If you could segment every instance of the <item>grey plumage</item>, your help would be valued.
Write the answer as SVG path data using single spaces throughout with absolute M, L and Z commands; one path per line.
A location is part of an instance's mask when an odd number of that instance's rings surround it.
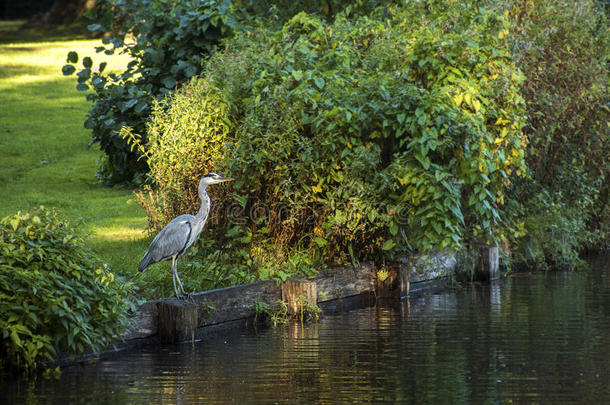
M 198 191 L 201 202 L 200 209 L 196 215 L 183 214 L 170 221 L 155 237 L 151 243 L 138 268 L 140 272 L 145 270 L 151 265 L 155 263 L 172 259 L 172 272 L 175 295 L 179 296 L 176 284 L 176 279 L 183 294 L 187 295 L 178 275 L 177 268 L 177 258 L 181 255 L 195 242 L 202 230 L 206 222 L 210 209 L 210 200 L 206 189 L 210 185 L 233 180 L 232 178 L 222 177 L 214 173 L 209 173 L 201 178 Z

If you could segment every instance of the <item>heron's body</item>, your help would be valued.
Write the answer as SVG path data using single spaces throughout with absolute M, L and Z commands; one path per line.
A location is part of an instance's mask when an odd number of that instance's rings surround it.
M 221 177 L 214 173 L 210 173 L 202 178 L 199 185 L 199 196 L 201 200 L 201 207 L 196 215 L 183 214 L 175 218 L 166 225 L 155 237 L 151 243 L 138 268 L 139 271 L 144 271 L 152 264 L 172 259 L 172 270 L 175 294 L 178 296 L 176 285 L 176 279 L 184 295 L 186 294 L 178 275 L 176 261 L 178 256 L 182 255 L 196 240 L 205 226 L 210 210 L 210 201 L 207 191 L 207 185 L 233 180 L 230 178 Z
M 202 204 L 202 208 L 206 209 L 201 211 L 195 216 L 188 214 L 184 214 L 177 217 L 168 223 L 155 237 L 140 264 L 138 270 L 143 271 L 152 264 L 172 259 L 173 255 L 181 255 L 195 242 L 205 225 L 209 211 L 210 202 L 208 197 L 206 205 Z

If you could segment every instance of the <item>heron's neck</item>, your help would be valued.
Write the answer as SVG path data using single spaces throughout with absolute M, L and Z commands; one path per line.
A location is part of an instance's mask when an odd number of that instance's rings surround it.
M 209 197 L 207 193 L 207 186 L 201 189 L 199 195 L 201 202 L 201 204 L 198 212 L 195 216 L 199 219 L 206 218 L 209 212 L 210 208 L 210 201 Z

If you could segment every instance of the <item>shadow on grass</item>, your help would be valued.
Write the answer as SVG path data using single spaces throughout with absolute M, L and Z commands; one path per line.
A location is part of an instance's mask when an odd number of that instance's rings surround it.
M 24 20 L 10 20 L 6 21 L 0 21 L 0 44 L 13 44 L 37 42 L 45 42 L 66 41 L 86 39 L 92 39 L 93 37 L 86 27 L 85 23 L 77 23 L 68 25 L 50 26 L 44 26 L 36 25 Z M 35 49 L 29 48 L 23 50 L 32 51 Z
M 30 75 L 39 74 L 39 70 L 29 65 L 17 64 L 19 65 L 4 65 L 0 64 L 0 79 L 9 78 L 24 75 Z M 0 54 L 2 53 L 2 49 L 0 49 Z M 29 48 L 26 49 L 29 51 Z

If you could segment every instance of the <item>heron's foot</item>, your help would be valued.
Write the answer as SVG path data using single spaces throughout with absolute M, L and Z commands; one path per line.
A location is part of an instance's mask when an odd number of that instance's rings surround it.
M 177 295 L 176 296 L 177 299 L 184 300 L 188 299 L 189 300 L 193 301 L 193 298 L 191 294 L 184 292 L 183 294 Z

